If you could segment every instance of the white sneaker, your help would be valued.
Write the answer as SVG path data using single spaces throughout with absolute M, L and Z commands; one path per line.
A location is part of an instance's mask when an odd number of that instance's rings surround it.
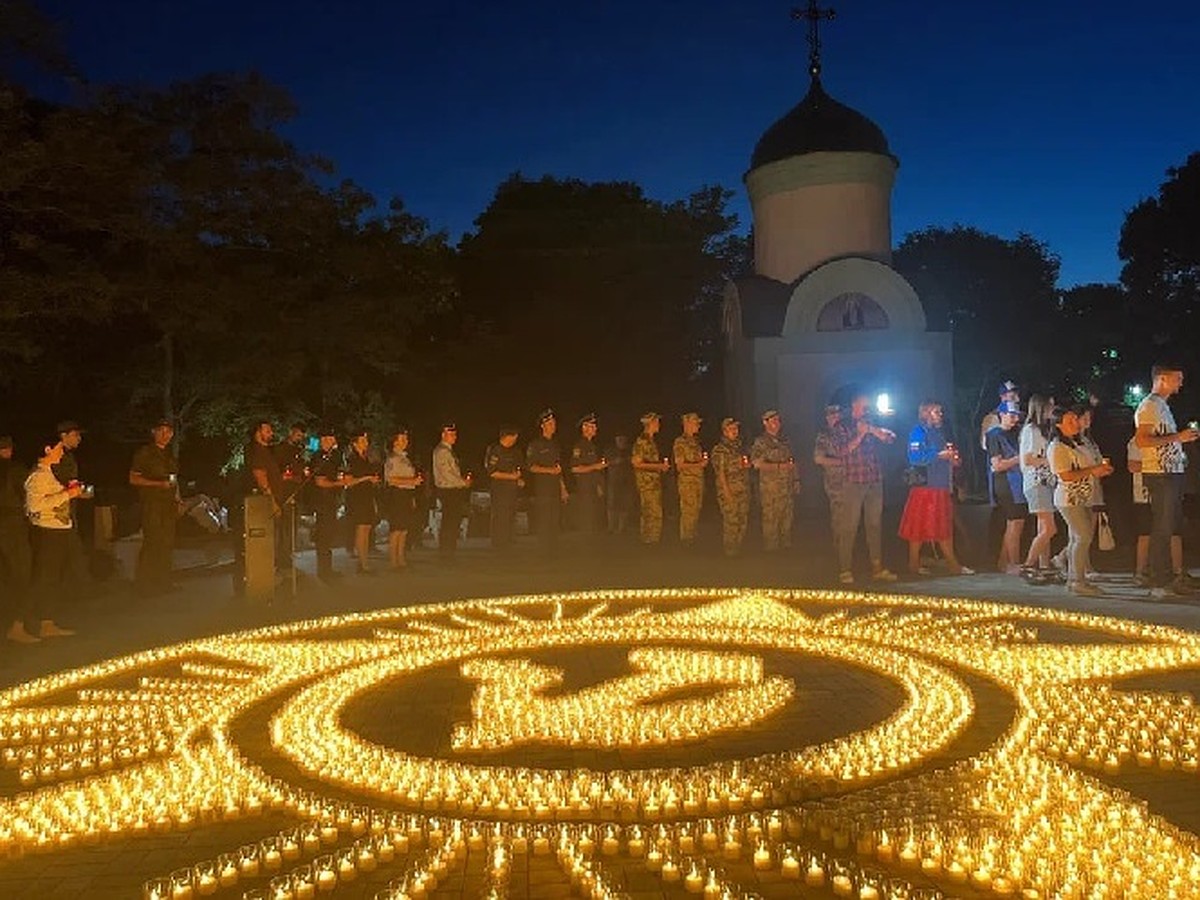
M 840 583 L 844 585 L 852 585 L 855 581 L 853 573 L 850 571 L 841 571 L 838 577 Z

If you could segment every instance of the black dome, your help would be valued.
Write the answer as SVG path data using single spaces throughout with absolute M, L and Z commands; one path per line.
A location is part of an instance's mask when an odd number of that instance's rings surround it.
M 886 137 L 881 129 L 865 116 L 831 98 L 824 90 L 819 79 L 814 77 L 808 92 L 802 101 L 766 130 L 755 147 L 751 162 L 751 169 L 794 156 L 823 151 L 844 152 L 869 152 L 892 157 Z

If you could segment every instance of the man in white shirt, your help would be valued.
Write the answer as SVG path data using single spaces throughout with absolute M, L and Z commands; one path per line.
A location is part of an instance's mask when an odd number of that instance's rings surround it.
M 1142 470 L 1143 482 L 1149 495 L 1151 508 L 1150 563 L 1156 580 L 1151 595 L 1157 598 L 1190 594 L 1191 590 L 1187 577 L 1173 577 L 1170 556 L 1170 540 L 1182 520 L 1182 499 L 1187 458 L 1183 445 L 1196 440 L 1200 435 L 1195 427 L 1178 430 L 1168 402 L 1182 387 L 1184 375 L 1178 366 L 1159 364 L 1152 368 L 1153 388 L 1141 402 L 1135 413 L 1135 442 L 1142 452 Z
M 58 626 L 53 619 L 53 607 L 61 593 L 70 562 L 73 521 L 70 502 L 81 495 L 82 487 L 76 482 L 65 488 L 51 470 L 62 460 L 65 449 L 60 436 L 56 435 L 45 444 L 37 466 L 25 480 L 25 510 L 30 521 L 34 554 L 33 583 L 24 617 L 28 623 L 38 622 L 36 637 L 43 638 L 71 635 L 75 632 Z

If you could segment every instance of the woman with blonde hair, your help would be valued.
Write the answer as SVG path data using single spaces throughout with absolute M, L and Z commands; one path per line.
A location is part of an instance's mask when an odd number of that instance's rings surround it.
M 1056 534 L 1054 499 L 1054 488 L 1057 480 L 1048 463 L 1046 455 L 1050 439 L 1054 436 L 1052 420 L 1053 402 L 1041 394 L 1034 394 L 1029 399 L 1026 422 L 1021 431 L 1019 442 L 1023 490 L 1030 513 L 1036 517 L 1037 531 L 1031 543 L 1022 572 L 1025 577 L 1035 583 L 1045 583 L 1054 579 L 1053 571 L 1050 567 L 1050 544 Z
M 952 574 L 975 574 L 959 562 L 954 552 L 952 490 L 953 468 L 959 464 L 959 456 L 954 446 L 946 440 L 943 430 L 943 408 L 940 402 L 928 400 L 920 404 L 917 423 L 910 434 L 907 456 L 911 478 L 908 496 L 899 527 L 899 536 L 909 543 L 908 568 L 912 575 L 927 575 L 931 572 L 920 564 L 920 549 L 925 542 L 937 543 Z

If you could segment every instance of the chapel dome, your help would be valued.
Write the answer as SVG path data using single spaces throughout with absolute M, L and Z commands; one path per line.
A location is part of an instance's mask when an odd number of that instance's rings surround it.
M 791 157 L 816 152 L 865 152 L 888 156 L 895 160 L 883 131 L 867 117 L 830 97 L 824 90 L 819 77 L 813 77 L 809 90 L 803 100 L 767 129 L 757 143 L 752 155 L 751 169 Z

